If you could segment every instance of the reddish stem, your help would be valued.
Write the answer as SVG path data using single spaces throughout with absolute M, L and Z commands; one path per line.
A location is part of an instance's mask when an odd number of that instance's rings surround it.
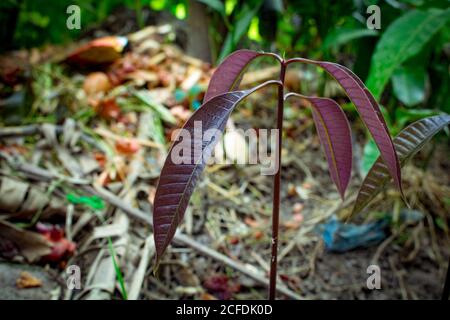
M 269 296 L 269 300 L 274 300 L 276 291 L 277 267 L 278 236 L 279 224 L 280 193 L 281 179 L 281 154 L 283 121 L 284 103 L 284 82 L 286 69 L 286 65 L 285 61 L 281 61 L 280 80 L 280 84 L 278 88 L 277 124 L 278 135 L 276 159 L 277 171 L 274 177 L 274 191 L 273 200 L 272 223 L 272 231 L 271 254 L 270 273 Z

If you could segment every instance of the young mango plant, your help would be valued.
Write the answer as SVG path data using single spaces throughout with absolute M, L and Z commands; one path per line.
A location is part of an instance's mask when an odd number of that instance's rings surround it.
M 289 65 L 295 63 L 311 64 L 323 69 L 339 83 L 356 108 L 378 147 L 385 170 L 394 180 L 397 187 L 402 195 L 400 163 L 379 106 L 373 96 L 358 77 L 349 69 L 336 63 L 316 61 L 302 58 L 284 59 L 274 53 L 264 53 L 247 50 L 239 50 L 228 56 L 219 66 L 211 78 L 202 106 L 188 119 L 171 148 L 161 172 L 154 202 L 153 214 L 154 236 L 156 251 L 156 266 L 160 261 L 161 257 L 174 236 L 177 228 L 183 217 L 193 191 L 218 139 L 194 134 L 194 123 L 201 123 L 203 132 L 213 129 L 223 132 L 227 121 L 234 108 L 244 99 L 252 93 L 265 86 L 274 85 L 278 87 L 277 128 L 281 133 L 283 122 L 284 101 L 289 98 L 300 97 L 310 102 L 313 118 L 329 167 L 330 175 L 343 199 L 351 176 L 352 160 L 352 147 L 349 123 L 342 109 L 334 100 L 318 97 L 309 97 L 294 93 L 284 94 L 284 85 L 286 70 Z M 281 152 L 282 134 L 279 132 L 275 153 L 276 171 L 274 175 L 273 188 L 272 234 L 269 291 L 269 299 L 275 299 L 276 281 L 281 177 Z M 251 89 L 238 91 L 240 81 L 247 66 L 255 59 L 263 56 L 271 57 L 279 63 L 280 67 L 279 79 L 268 81 Z M 180 150 L 192 150 L 183 155 L 185 162 L 175 161 Z M 183 132 L 194 138 L 187 139 Z

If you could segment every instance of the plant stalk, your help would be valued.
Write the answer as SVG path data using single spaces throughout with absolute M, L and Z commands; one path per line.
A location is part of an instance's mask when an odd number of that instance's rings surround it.
M 277 170 L 275 176 L 274 175 L 273 188 L 274 192 L 273 197 L 272 224 L 271 258 L 270 269 L 269 294 L 269 300 L 274 300 L 276 292 L 277 266 L 278 237 L 279 225 L 280 194 L 281 184 L 281 160 L 282 138 L 283 119 L 284 107 L 284 83 L 286 68 L 285 60 L 281 62 L 280 77 L 280 81 L 281 83 L 278 88 L 277 122 L 278 138 L 276 152 L 276 160 Z

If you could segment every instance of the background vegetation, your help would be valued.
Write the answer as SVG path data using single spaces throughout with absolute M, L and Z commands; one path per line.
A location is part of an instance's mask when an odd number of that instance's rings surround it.
M 348 65 L 364 80 L 376 97 L 382 99 L 395 132 L 413 118 L 419 118 L 439 110 L 450 112 L 450 103 L 448 99 L 450 38 L 448 0 L 385 0 L 379 1 L 347 0 L 335 2 L 320 0 L 316 1 L 298 0 L 289 1 L 273 0 L 252 0 L 248 1 L 224 0 L 181 1 L 171 0 L 87 0 L 83 1 L 65 0 L 60 1 L 6 0 L 0 4 L 0 12 L 2 49 L 29 48 L 48 43 L 63 43 L 83 35 L 90 26 L 104 22 L 111 13 L 126 7 L 133 13 L 138 26 L 143 26 L 150 15 L 156 11 L 165 11 L 182 22 L 187 19 L 189 8 L 203 2 L 208 21 L 209 35 L 208 46 L 212 62 L 218 62 L 235 49 L 241 47 L 277 51 L 288 56 L 294 55 L 334 61 Z M 64 10 L 72 3 L 81 7 L 83 28 L 79 30 L 68 30 L 65 26 L 67 15 Z M 367 15 L 366 10 L 370 4 L 377 4 L 381 10 L 381 30 L 369 30 L 366 26 Z M 203 49 L 205 44 L 199 44 Z

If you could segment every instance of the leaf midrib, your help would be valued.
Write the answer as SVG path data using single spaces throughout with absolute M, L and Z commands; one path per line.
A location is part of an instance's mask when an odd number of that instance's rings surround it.
M 340 194 L 341 192 L 341 186 L 342 188 L 339 172 L 337 167 L 337 163 L 335 158 L 333 144 L 332 144 L 330 136 L 329 131 L 326 125 L 322 115 L 318 109 L 314 106 L 314 102 L 313 104 L 314 107 L 317 111 L 318 116 L 319 114 L 319 119 L 324 129 L 325 129 L 327 141 L 330 148 L 332 160 L 333 160 L 333 166 L 336 173 L 336 176 L 338 181 L 339 189 Z

